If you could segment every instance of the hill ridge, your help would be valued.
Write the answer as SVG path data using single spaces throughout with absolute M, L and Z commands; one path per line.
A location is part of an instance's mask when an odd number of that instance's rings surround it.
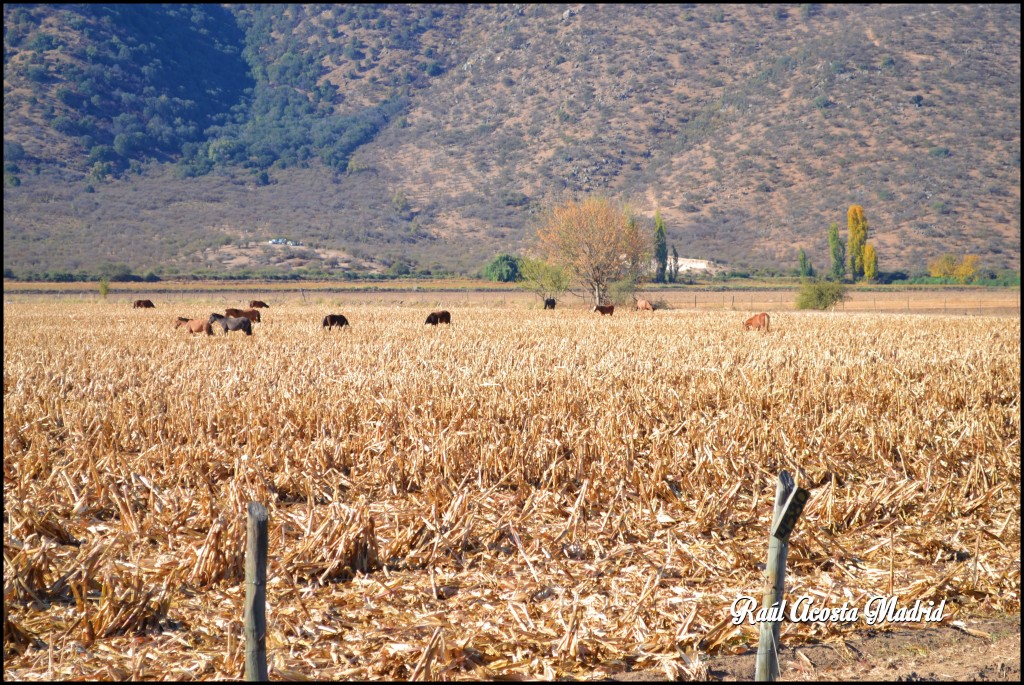
M 163 274 L 260 269 L 329 275 L 350 270 L 382 270 L 404 259 L 422 270 L 474 273 L 498 251 L 523 252 L 543 206 L 572 194 L 600 192 L 624 197 L 649 219 L 659 209 L 680 255 L 713 259 L 735 268 L 791 268 L 802 246 L 819 269 L 828 267 L 828 224 L 838 223 L 844 236 L 847 206 L 863 205 L 882 270 L 919 271 L 941 253 L 980 254 L 984 267 L 1019 269 L 1020 5 L 916 6 L 574 5 L 232 6 L 229 12 L 187 5 L 133 12 L 108 6 L 5 6 L 5 269 L 16 273 L 88 270 L 115 263 Z M 221 67 L 193 85 L 189 49 Z M 283 233 L 305 244 L 287 254 L 260 244 Z

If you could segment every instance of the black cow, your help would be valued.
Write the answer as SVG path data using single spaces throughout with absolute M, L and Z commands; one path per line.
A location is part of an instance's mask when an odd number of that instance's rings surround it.
M 554 310 L 556 305 L 556 300 L 553 298 L 548 298 L 544 300 L 544 309 L 546 310 L 551 309 L 549 310 Z
M 322 326 L 328 330 L 334 327 L 342 327 L 349 326 L 349 323 L 345 316 L 340 314 L 330 314 L 325 316 L 323 320 Z
M 424 324 L 437 325 L 440 323 L 451 324 L 451 316 L 449 311 L 441 311 L 433 312 L 429 314 Z

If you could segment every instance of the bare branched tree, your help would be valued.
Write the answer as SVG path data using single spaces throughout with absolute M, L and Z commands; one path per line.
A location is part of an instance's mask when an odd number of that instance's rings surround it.
M 592 294 L 597 305 L 607 303 L 610 284 L 627 280 L 635 286 L 649 277 L 652 249 L 651 232 L 642 228 L 639 220 L 626 205 L 603 196 L 589 196 L 579 201 L 567 201 L 548 210 L 536 236 L 536 249 L 544 258 L 567 269 L 582 287 Z

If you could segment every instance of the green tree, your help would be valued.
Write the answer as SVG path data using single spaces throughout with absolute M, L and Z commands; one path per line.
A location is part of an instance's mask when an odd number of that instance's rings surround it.
M 659 283 L 665 283 L 667 274 L 668 249 L 665 224 L 658 209 L 655 216 L 654 252 L 655 262 L 655 270 L 654 282 Z
M 845 277 L 846 271 L 846 247 L 839 235 L 838 224 L 834 222 L 830 225 L 828 237 L 830 249 L 831 261 L 831 275 L 834 280 L 840 281 Z
M 812 263 L 807 256 L 803 248 L 799 248 L 798 255 L 798 267 L 801 278 L 809 278 L 814 276 L 815 274 Z
M 571 281 L 571 275 L 562 267 L 537 259 L 522 257 L 519 261 L 519 268 L 521 279 L 519 283 L 520 287 L 530 292 L 537 294 L 541 299 L 556 298 L 567 290 Z
M 109 280 L 106 278 L 101 278 L 98 283 L 98 287 L 100 295 L 105 300 L 109 292 Z
M 877 255 L 873 244 L 867 243 L 864 249 L 864 279 L 872 283 L 876 278 L 878 273 L 877 260 Z
M 520 280 L 520 267 L 518 258 L 508 254 L 499 254 L 484 268 L 483 273 L 484 277 L 489 280 L 499 282 L 514 282 Z
M 863 209 L 860 205 L 851 205 L 848 210 L 848 241 L 847 245 L 850 277 L 855 281 L 864 277 L 864 249 L 867 242 L 868 232 L 868 224 Z
M 678 263 L 679 257 L 676 248 L 673 243 L 672 250 L 672 261 L 668 269 L 668 278 L 669 282 L 673 283 L 677 282 L 678 276 Z

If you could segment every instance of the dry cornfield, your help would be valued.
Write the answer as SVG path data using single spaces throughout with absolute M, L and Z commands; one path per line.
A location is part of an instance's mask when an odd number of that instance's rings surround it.
M 260 501 L 270 509 L 267 655 L 272 678 L 379 679 L 592 678 L 645 668 L 694 679 L 706 674 L 705 657 L 756 647 L 756 626 L 731 624 L 729 608 L 738 595 L 760 596 L 776 477 L 784 467 L 813 495 L 791 539 L 786 593 L 816 597 L 822 606 L 862 606 L 871 595 L 900 595 L 900 604 L 945 599 L 947 620 L 986 611 L 1015 612 L 1020 608 L 1020 318 L 774 312 L 770 335 L 740 330 L 750 312 L 662 312 L 601 317 L 588 311 L 452 306 L 452 326 L 423 326 L 428 308 L 289 304 L 267 310 L 252 335 L 191 336 L 173 327 L 176 315 L 205 316 L 218 305 L 203 303 L 134 311 L 103 303 L 8 303 L 4 315 L 4 679 L 229 679 L 243 674 L 242 587 L 246 503 Z M 785 623 L 784 644 L 840 639 L 865 624 Z M 319 325 L 326 312 L 344 312 L 352 328 L 326 333 Z

